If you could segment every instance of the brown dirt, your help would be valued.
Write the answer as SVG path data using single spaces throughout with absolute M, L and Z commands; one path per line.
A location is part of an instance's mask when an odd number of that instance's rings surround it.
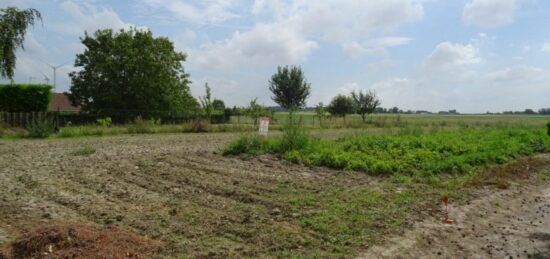
M 303 240 L 313 235 L 309 230 L 303 229 L 294 213 L 301 213 L 290 209 L 286 198 L 278 193 L 281 185 L 290 185 L 301 190 L 315 192 L 335 186 L 358 185 L 368 184 L 375 180 L 367 175 L 313 168 L 287 163 L 270 156 L 245 159 L 221 156 L 220 151 L 224 144 L 239 134 L 168 134 L 160 135 L 118 136 L 95 138 L 0 141 L 0 202 L 0 245 L 14 240 L 19 236 L 41 225 L 67 221 L 119 227 L 167 243 L 162 256 L 185 255 L 191 257 L 251 257 L 277 254 L 299 249 Z M 84 146 L 95 150 L 94 154 L 76 155 Z
M 113 227 L 101 228 L 80 224 L 59 224 L 38 228 L 25 234 L 9 244 L 5 256 L 7 258 L 148 258 L 159 252 L 161 248 L 161 243 L 157 241 L 153 241 L 130 232 Z
M 450 225 L 442 224 L 442 213 L 437 217 L 431 217 L 416 224 L 402 235 L 391 238 L 380 244 L 369 249 L 359 258 L 550 258 L 550 183 L 547 178 L 550 171 L 550 155 L 542 155 L 537 158 L 503 167 L 497 167 L 486 172 L 487 175 L 499 174 L 501 180 L 494 182 L 495 177 L 491 178 L 480 177 L 474 184 L 479 186 L 496 185 L 499 189 L 483 187 L 471 191 L 470 196 L 478 197 L 466 204 L 456 205 L 451 202 L 448 210 L 450 216 L 455 222 Z M 527 179 L 534 170 L 544 171 L 547 176 L 543 178 L 538 177 L 524 181 L 510 181 L 513 174 Z
M 290 199 L 314 193 L 322 193 L 332 190 L 379 189 L 384 187 L 377 178 L 362 174 L 307 167 L 288 163 L 271 156 L 242 159 L 220 156 L 220 147 L 239 134 L 169 134 L 161 135 L 117 136 L 94 138 L 0 141 L 0 229 L 0 245 L 6 245 L 33 231 L 36 227 L 62 222 L 80 222 L 91 225 L 117 227 L 156 240 L 160 240 L 166 245 L 161 256 L 166 257 L 240 258 L 245 257 L 289 257 L 293 255 L 319 256 L 323 249 L 324 236 L 300 223 L 300 215 L 319 214 L 316 207 L 296 208 L 290 206 Z M 492 177 L 488 176 L 485 180 L 481 179 L 478 186 L 494 185 L 508 192 L 523 187 L 500 182 L 491 183 Z M 372 230 L 377 239 L 384 239 L 394 230 L 381 228 Z M 483 226 L 490 230 L 481 218 L 472 218 L 477 229 Z M 96 150 L 90 154 L 76 155 L 84 148 Z M 495 187 L 474 195 L 478 197 L 493 192 Z M 339 133 L 330 132 L 323 137 L 338 137 Z M 438 253 L 426 253 L 419 257 L 433 257 Z M 304 239 L 317 242 L 313 249 Z M 461 225 L 464 219 L 451 212 Z M 433 228 L 434 236 L 442 229 Z M 530 201 L 534 198 L 520 195 Z M 523 190 L 524 195 L 534 195 Z M 499 203 L 505 205 L 505 197 Z M 432 223 L 437 226 L 438 218 Z M 543 164 L 550 165 L 548 159 Z M 380 214 L 386 212 L 378 208 Z

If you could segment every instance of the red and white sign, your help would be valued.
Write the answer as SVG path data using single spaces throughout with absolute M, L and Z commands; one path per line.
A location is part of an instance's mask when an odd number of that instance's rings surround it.
M 263 136 L 267 136 L 268 134 L 270 119 L 267 117 L 261 117 L 259 121 L 259 135 Z

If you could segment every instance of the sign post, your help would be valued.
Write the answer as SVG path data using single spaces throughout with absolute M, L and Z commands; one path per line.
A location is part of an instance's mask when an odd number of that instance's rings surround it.
M 266 137 L 268 135 L 269 125 L 270 121 L 268 117 L 261 117 L 259 122 L 259 135 L 262 136 Z

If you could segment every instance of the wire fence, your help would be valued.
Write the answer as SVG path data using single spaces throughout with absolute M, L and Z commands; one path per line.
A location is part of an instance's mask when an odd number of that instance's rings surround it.
M 258 124 L 259 116 L 227 113 L 219 113 L 208 116 L 202 113 L 179 113 L 168 111 L 165 112 L 161 111 L 115 110 L 98 114 L 80 113 L 55 111 L 43 112 L 0 112 L 0 124 L 8 127 L 23 128 L 27 127 L 30 123 L 45 120 L 50 120 L 54 122 L 57 127 L 89 125 L 97 124 L 98 119 L 111 118 L 112 123 L 116 125 L 132 124 L 138 117 L 144 119 L 154 119 L 158 121 L 162 124 L 180 124 L 189 123 L 199 120 L 207 120 L 212 124 L 233 124 L 254 125 Z M 361 123 L 361 119 L 359 116 L 335 117 L 320 117 L 313 113 L 294 114 L 294 122 L 304 125 L 316 126 L 342 124 L 352 124 Z M 272 125 L 283 125 L 289 123 L 289 117 L 287 113 L 273 113 L 269 115 Z

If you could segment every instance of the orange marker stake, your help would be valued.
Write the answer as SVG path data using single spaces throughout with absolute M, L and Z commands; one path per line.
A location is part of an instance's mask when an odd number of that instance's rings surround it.
M 444 196 L 443 200 L 442 200 L 445 205 L 445 209 L 444 216 L 442 220 L 442 223 L 445 224 L 453 224 L 454 222 L 453 220 L 449 218 L 448 213 L 448 197 L 446 196 Z

